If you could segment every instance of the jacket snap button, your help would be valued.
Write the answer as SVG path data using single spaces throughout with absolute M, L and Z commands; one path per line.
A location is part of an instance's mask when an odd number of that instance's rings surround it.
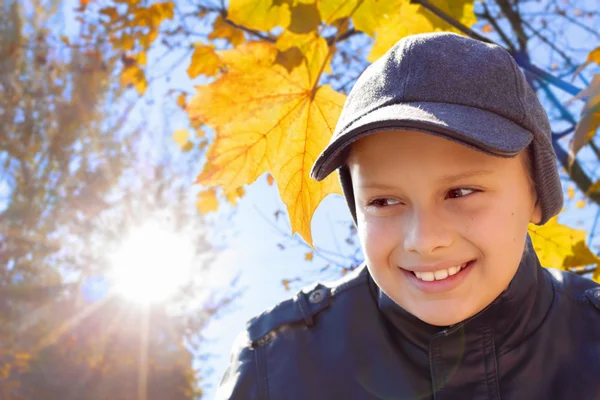
M 313 303 L 314 304 L 318 303 L 324 298 L 325 292 L 324 294 L 324 289 L 318 289 L 311 293 L 309 297 L 309 302 Z

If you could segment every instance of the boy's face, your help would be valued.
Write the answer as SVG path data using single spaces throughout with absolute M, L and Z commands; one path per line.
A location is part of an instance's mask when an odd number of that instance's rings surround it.
M 427 323 L 440 326 L 452 325 L 472 316 L 487 306 L 508 286 L 518 267 L 524 248 L 529 222 L 540 223 L 541 209 L 529 182 L 523 152 L 514 158 L 494 157 L 441 137 L 414 131 L 382 131 L 362 138 L 353 144 L 348 162 L 354 188 L 359 236 L 370 273 L 380 288 L 401 307 Z

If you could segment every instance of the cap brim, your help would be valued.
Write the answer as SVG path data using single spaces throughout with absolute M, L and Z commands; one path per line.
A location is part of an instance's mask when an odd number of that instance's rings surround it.
M 318 181 L 325 179 L 329 174 L 345 163 L 346 150 L 350 144 L 363 137 L 383 130 L 398 129 L 407 129 L 421 131 L 432 134 L 442 136 L 459 143 L 496 156 L 507 157 L 513 157 L 527 147 L 533 138 L 533 133 L 514 122 L 495 113 L 478 108 L 462 105 L 444 103 L 422 102 L 389 105 L 373 111 L 344 128 L 330 144 L 324 149 L 315 162 L 311 171 L 311 176 Z

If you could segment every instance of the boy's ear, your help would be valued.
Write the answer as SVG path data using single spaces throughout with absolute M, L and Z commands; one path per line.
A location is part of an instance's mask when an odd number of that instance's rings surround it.
M 531 223 L 538 224 L 540 223 L 542 218 L 542 214 L 541 203 L 537 197 L 533 208 L 530 220 Z

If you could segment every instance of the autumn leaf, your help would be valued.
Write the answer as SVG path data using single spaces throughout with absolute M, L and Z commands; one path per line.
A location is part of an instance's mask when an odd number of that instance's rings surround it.
M 268 31 L 277 26 L 286 27 L 290 24 L 291 16 L 290 8 L 288 2 L 275 2 L 271 0 L 230 0 L 228 11 L 228 18 L 234 22 L 247 28 L 263 31 Z
M 354 24 L 355 29 L 364 32 L 370 36 L 375 36 L 376 29 L 380 26 L 382 22 L 393 17 L 409 1 L 403 0 L 318 0 L 318 7 L 321 17 L 326 24 L 333 24 L 335 20 L 351 17 Z M 418 6 L 411 7 L 416 10 Z
M 331 73 L 331 59 L 329 56 L 329 49 L 326 40 L 315 32 L 307 34 L 295 34 L 289 31 L 284 31 L 278 38 L 275 46 L 280 52 L 289 53 L 282 55 L 278 53 L 277 62 L 284 66 L 290 72 L 302 62 L 309 74 L 309 82 L 315 82 L 322 72 Z M 287 52 L 293 48 L 296 52 Z M 324 65 L 322 60 L 326 60 Z M 297 53 L 297 57 L 293 56 Z
M 237 46 L 245 41 L 245 37 L 243 31 L 234 27 L 226 22 L 222 15 L 218 15 L 213 24 L 213 29 L 210 33 L 208 37 L 211 41 L 217 38 L 222 38 L 228 40 L 233 46 Z
M 567 189 L 567 195 L 568 199 L 573 199 L 575 195 L 575 191 L 572 185 L 569 185 Z
M 590 194 L 600 192 L 600 180 L 597 180 L 596 182 L 591 185 L 590 186 L 585 194 L 589 196 Z
M 181 92 L 177 98 L 177 104 L 180 106 L 178 107 L 185 108 L 186 106 L 186 94 Z
M 221 62 L 215 51 L 215 47 L 212 45 L 205 45 L 198 43 L 195 47 L 194 53 L 192 55 L 190 64 L 187 70 L 188 76 L 192 79 L 196 78 L 198 75 L 213 76 L 218 72 Z
M 173 135 L 173 139 L 184 153 L 192 149 L 193 145 L 193 144 L 189 139 L 189 133 L 187 129 L 179 129 L 175 131 Z
M 234 190 L 226 193 L 225 192 L 225 197 L 228 202 L 232 205 L 235 206 L 237 203 L 238 199 L 242 198 L 245 194 L 246 192 L 244 188 L 243 187 L 239 187 Z
M 457 20 L 467 27 L 470 27 L 477 22 L 477 19 L 474 12 L 474 0 L 428 0 L 431 4 L 441 10 L 441 11 Z M 426 8 L 421 6 L 419 12 L 427 17 L 435 27 L 437 31 L 453 32 L 461 34 L 464 33 L 446 22 Z
M 202 191 L 197 194 L 196 206 L 200 213 L 205 214 L 212 211 L 217 211 L 219 202 L 216 196 L 216 191 L 214 188 L 210 188 L 210 189 Z
M 283 278 L 282 283 L 286 291 L 289 291 L 290 289 L 290 280 L 288 279 L 284 279 Z
M 138 65 L 133 65 L 124 69 L 121 75 L 121 85 L 124 86 L 132 85 L 138 91 L 139 95 L 143 95 L 145 92 L 147 87 L 147 83 L 144 72 Z
M 572 164 L 578 151 L 593 138 L 600 124 L 600 74 L 595 74 L 589 86 L 584 89 L 576 96 L 568 101 L 576 99 L 587 99 L 574 133 L 573 138 L 570 144 L 569 159 L 569 165 L 573 165 Z
M 308 175 L 316 158 L 329 141 L 346 98 L 328 86 L 316 86 L 319 78 L 314 72 L 320 66 L 316 61 L 308 65 L 302 64 L 290 73 L 283 67 L 275 62 L 278 52 L 274 45 L 266 42 L 247 42 L 233 49 L 216 52 L 226 68 L 224 72 L 213 83 L 197 87 L 197 93 L 188 106 L 189 116 L 215 129 L 215 138 L 207 153 L 207 161 L 197 181 L 205 186 L 220 187 L 226 192 L 253 182 L 265 172 L 270 172 L 279 185 L 281 198 L 287 207 L 293 233 L 297 232 L 312 246 L 310 223 L 315 210 L 325 196 L 331 193 L 341 193 L 337 177 L 333 174 L 322 182 L 316 182 Z M 312 53 L 320 57 L 321 66 L 328 62 L 329 53 L 319 50 Z M 321 46 L 327 43 L 316 41 Z
M 529 224 L 529 232 L 534 248 L 542 265 L 549 268 L 556 268 L 564 270 L 570 268 L 600 263 L 600 259 L 591 252 L 585 243 L 587 232 L 571 228 L 557 222 L 557 215 L 544 224 L 540 226 Z
M 307 261 L 312 261 L 314 256 L 314 254 L 312 251 L 310 252 L 305 253 L 305 255 L 304 259 Z
M 577 68 L 573 75 L 572 81 L 580 74 L 583 69 L 591 63 L 594 62 L 599 65 L 600 65 L 600 47 L 597 47 L 589 53 L 586 62 Z
M 270 187 L 271 186 L 272 186 L 274 182 L 274 179 L 272 175 L 271 174 L 267 174 L 267 181 Z
M 321 22 L 321 16 L 314 1 L 307 3 L 297 2 L 291 9 L 290 23 L 287 27 L 288 31 L 298 34 L 306 34 L 317 30 Z
M 419 12 L 421 7 L 419 4 L 412 4 L 405 1 L 400 1 L 395 11 L 389 15 L 389 17 L 381 20 L 375 28 L 375 41 L 367 58 L 368 62 L 373 62 L 382 56 L 399 40 L 411 34 L 425 33 L 434 31 L 435 27 L 430 20 L 426 16 Z
M 580 200 L 576 202 L 576 207 L 580 209 L 585 207 L 586 205 L 586 204 L 585 200 Z
M 147 63 L 147 56 L 145 51 L 141 51 L 143 52 L 138 53 L 136 57 L 136 62 L 139 64 L 137 65 L 145 66 Z

